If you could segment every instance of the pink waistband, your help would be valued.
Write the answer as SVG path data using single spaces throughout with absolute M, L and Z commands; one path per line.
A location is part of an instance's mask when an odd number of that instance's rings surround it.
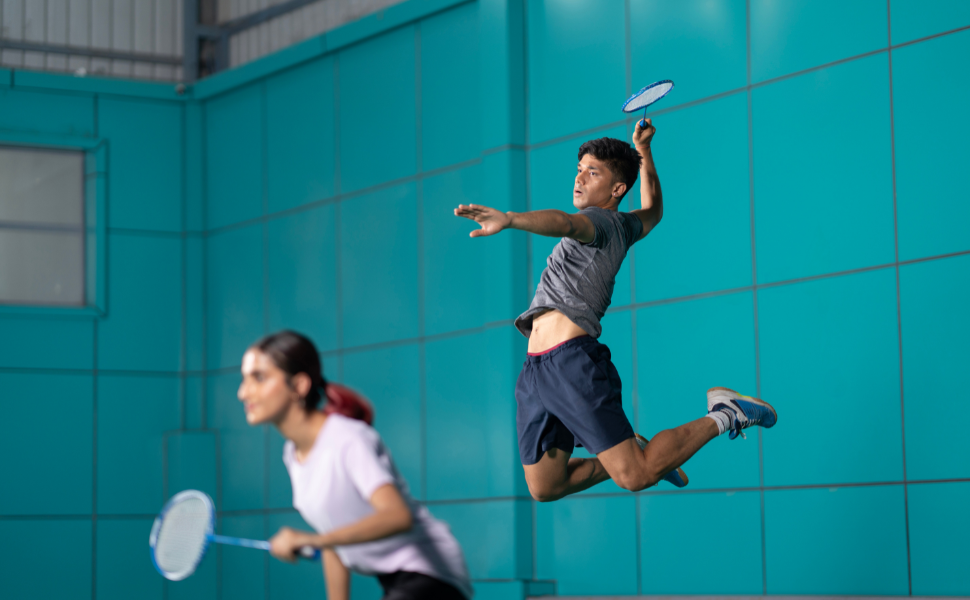
M 527 352 L 528 356 L 540 356 L 548 353 L 563 345 L 572 341 L 587 337 L 591 337 L 587 334 L 564 341 L 556 345 L 541 352 Z

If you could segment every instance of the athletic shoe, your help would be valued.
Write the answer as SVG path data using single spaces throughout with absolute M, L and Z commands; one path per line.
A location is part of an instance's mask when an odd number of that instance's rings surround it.
M 758 425 L 765 428 L 772 428 L 777 423 L 777 413 L 771 405 L 759 399 L 743 395 L 724 387 L 715 387 L 708 390 L 708 411 L 711 412 L 719 410 L 726 413 L 732 420 L 731 430 L 729 434 L 729 439 L 734 439 L 740 434 L 742 438 L 746 438 L 742 430 L 754 425 Z
M 682 469 L 678 467 L 678 468 L 664 476 L 663 479 L 680 488 L 685 487 L 689 481 L 688 477 Z M 639 434 L 635 433 L 635 439 L 642 450 L 646 448 L 648 441 L 645 437 Z

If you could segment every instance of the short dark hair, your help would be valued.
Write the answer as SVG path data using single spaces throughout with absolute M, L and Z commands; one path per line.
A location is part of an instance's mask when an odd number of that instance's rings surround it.
M 637 179 L 641 163 L 641 157 L 638 151 L 629 144 L 619 139 L 605 137 L 587 141 L 580 146 L 578 153 L 579 162 L 587 153 L 605 163 L 616 181 L 625 182 L 628 191 L 632 188 Z

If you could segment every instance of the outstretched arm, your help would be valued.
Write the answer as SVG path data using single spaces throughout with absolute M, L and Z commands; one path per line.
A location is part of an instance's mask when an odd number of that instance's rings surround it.
M 517 229 L 540 235 L 551 237 L 568 237 L 584 243 L 593 242 L 595 231 L 591 221 L 585 215 L 568 213 L 553 209 L 533 211 L 523 213 L 503 212 L 486 206 L 470 204 L 472 205 L 461 205 L 453 212 L 457 216 L 467 218 L 480 224 L 481 228 L 470 232 L 470 237 L 476 237 L 493 235 L 505 229 Z
M 640 127 L 642 122 L 638 121 L 633 135 L 633 142 L 642 159 L 640 175 L 641 183 L 641 208 L 633 211 L 640 219 L 643 225 L 643 230 L 640 239 L 646 236 L 661 220 L 663 213 L 662 193 L 659 179 L 653 159 L 651 148 L 651 142 L 656 130 L 650 119 L 646 119 L 646 127 Z

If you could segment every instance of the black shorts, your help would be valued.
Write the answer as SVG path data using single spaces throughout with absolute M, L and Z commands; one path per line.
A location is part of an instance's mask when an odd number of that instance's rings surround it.
M 383 600 L 467 600 L 465 596 L 455 587 L 438 579 L 424 574 L 404 571 L 399 571 L 383 575 L 378 575 L 378 579 L 384 591 Z
M 590 453 L 597 454 L 633 437 L 633 430 L 622 407 L 621 384 L 619 376 L 612 362 L 609 348 L 589 336 L 582 336 L 568 341 L 540 354 L 529 355 L 518 378 L 515 393 L 517 404 L 517 425 L 521 462 L 525 465 L 535 465 L 546 451 L 554 447 L 571 454 L 576 446 L 585 447 Z

